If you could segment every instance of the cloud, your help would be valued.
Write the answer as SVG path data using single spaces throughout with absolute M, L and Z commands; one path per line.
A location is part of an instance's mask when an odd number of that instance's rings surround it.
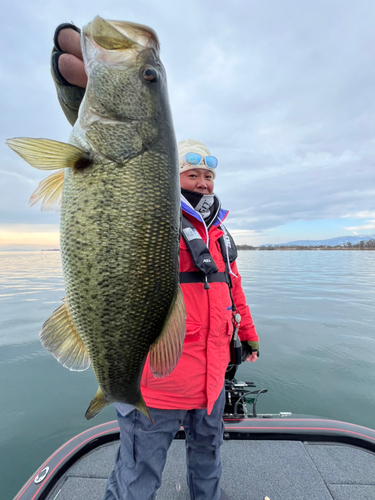
M 15 225 L 0 225 L 0 249 L 5 248 L 18 248 L 34 246 L 37 247 L 44 247 L 48 248 L 53 247 L 59 247 L 59 228 L 55 225 L 50 225 L 19 224 Z
M 374 211 L 366 210 L 367 211 L 362 211 L 354 213 L 346 214 L 341 217 L 343 218 L 354 218 L 358 219 L 371 218 L 375 218 L 375 209 Z
M 366 223 L 358 226 L 348 227 L 343 228 L 349 231 L 358 231 L 363 232 L 363 230 L 374 229 L 375 229 L 375 219 L 373 219 L 368 221 Z
M 71 0 L 47 3 L 37 0 L 32 4 L 22 1 L 5 7 L 1 22 L 0 39 L 3 49 L 0 83 L 2 116 L 6 118 L 0 126 L 1 189 L 0 220 L 12 223 L 56 224 L 59 217 L 28 208 L 28 197 L 45 175 L 29 167 L 1 144 L 7 137 L 22 136 L 44 137 L 67 141 L 71 129 L 58 106 L 49 72 L 49 57 L 54 29 L 59 23 L 72 20 L 80 27 L 98 14 L 111 19 L 127 19 L 152 26 L 158 32 L 162 49 L 161 56 L 168 73 L 168 87 L 177 139 L 195 138 L 204 141 L 219 161 L 215 190 L 230 213 L 228 220 L 232 231 L 246 231 L 249 240 L 272 229 L 300 220 L 308 221 L 344 218 L 375 219 L 375 143 L 373 135 L 374 98 L 373 93 L 373 61 L 375 4 L 364 0 L 318 0 L 308 3 L 295 0 L 276 2 L 252 0 L 175 2 L 166 0 L 155 3 L 148 0 L 130 5 L 116 0 L 105 6 L 97 0 L 84 0 L 78 5 Z

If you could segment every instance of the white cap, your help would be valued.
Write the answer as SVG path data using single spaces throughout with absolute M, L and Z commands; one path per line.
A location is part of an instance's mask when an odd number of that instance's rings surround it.
M 187 153 L 191 152 L 200 154 L 203 157 L 210 156 L 210 152 L 206 145 L 201 142 L 193 139 L 189 139 L 178 142 L 178 153 L 179 159 Z M 205 164 L 195 165 L 183 164 L 185 165 L 180 164 L 180 173 L 192 169 L 205 169 L 209 171 L 213 174 L 214 180 L 216 176 L 215 170 L 210 168 Z

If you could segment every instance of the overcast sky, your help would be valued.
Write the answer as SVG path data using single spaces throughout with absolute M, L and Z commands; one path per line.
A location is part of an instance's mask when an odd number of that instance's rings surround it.
M 49 58 L 54 30 L 59 23 L 72 21 L 80 27 L 99 15 L 108 19 L 127 20 L 151 26 L 158 34 L 161 44 L 161 57 L 167 71 L 169 92 L 177 139 L 195 138 L 204 142 L 219 160 L 215 189 L 224 207 L 229 209 L 228 227 L 238 242 L 256 245 L 304 239 L 321 239 L 345 235 L 375 233 L 375 145 L 374 122 L 375 92 L 375 0 L 188 0 L 130 1 L 16 0 L 2 6 L 0 37 L 2 52 L 0 67 L 1 124 L 0 159 L 0 248 L 15 248 L 21 244 L 36 243 L 44 248 L 58 246 L 58 214 L 40 212 L 40 206 L 29 208 L 27 199 L 46 174 L 30 167 L 5 146 L 5 139 L 17 136 L 44 137 L 67 142 L 71 128 L 58 105 L 49 70 Z

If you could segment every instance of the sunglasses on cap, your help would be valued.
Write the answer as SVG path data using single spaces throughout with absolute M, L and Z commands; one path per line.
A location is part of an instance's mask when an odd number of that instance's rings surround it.
M 204 160 L 206 166 L 212 169 L 216 169 L 218 165 L 218 161 L 216 157 L 212 156 L 206 156 L 204 157 L 197 153 L 187 153 L 181 157 L 180 161 L 187 163 L 193 166 L 197 166 Z

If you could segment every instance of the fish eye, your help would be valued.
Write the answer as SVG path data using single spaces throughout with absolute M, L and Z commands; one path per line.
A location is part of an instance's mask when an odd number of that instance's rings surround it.
M 143 69 L 142 74 L 143 78 L 147 81 L 149 82 L 153 82 L 157 80 L 157 72 L 154 68 L 150 66 L 147 66 Z

